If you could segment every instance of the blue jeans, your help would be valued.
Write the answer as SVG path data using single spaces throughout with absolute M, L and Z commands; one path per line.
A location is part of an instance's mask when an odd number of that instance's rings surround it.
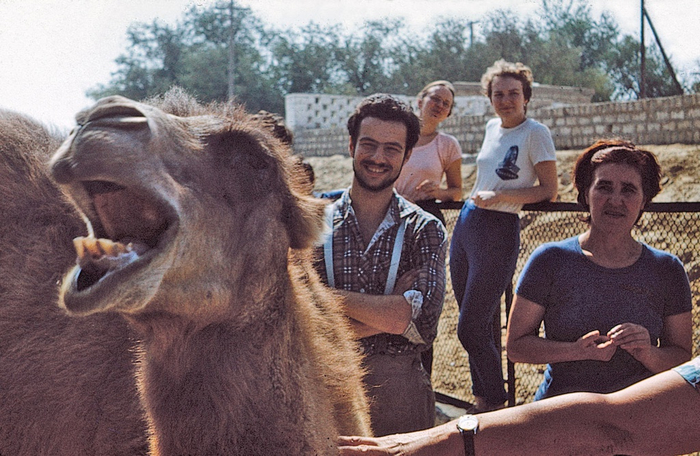
M 508 400 L 504 385 L 501 355 L 494 340 L 493 319 L 500 311 L 501 298 L 514 273 L 520 246 L 520 223 L 518 215 L 478 208 L 470 200 L 464 204 L 454 229 L 450 250 L 450 268 L 453 290 L 460 310 L 457 336 L 468 353 L 474 394 L 485 399 L 490 404 L 500 404 Z

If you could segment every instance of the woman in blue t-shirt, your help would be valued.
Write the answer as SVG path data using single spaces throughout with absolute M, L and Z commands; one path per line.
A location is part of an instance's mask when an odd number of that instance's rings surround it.
M 692 342 L 691 293 L 687 275 L 678 258 L 666 252 L 652 248 L 634 239 L 631 232 L 646 206 L 660 190 L 660 168 L 654 155 L 626 141 L 609 140 L 596 142 L 577 159 L 573 174 L 579 201 L 590 213 L 588 230 L 579 236 L 541 246 L 533 252 L 520 277 L 508 324 L 507 351 L 510 361 L 540 364 L 548 363 L 544 380 L 537 392 L 536 399 L 577 391 L 610 393 L 690 359 Z M 538 336 L 538 329 L 544 320 L 545 337 Z

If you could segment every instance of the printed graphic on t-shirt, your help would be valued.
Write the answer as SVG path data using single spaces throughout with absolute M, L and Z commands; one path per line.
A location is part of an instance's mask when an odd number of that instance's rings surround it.
M 517 145 L 515 145 L 510 147 L 504 158 L 504 160 L 498 164 L 498 167 L 495 172 L 503 180 L 513 180 L 518 178 L 518 173 L 520 169 L 516 164 L 517 159 L 518 157 L 519 149 Z

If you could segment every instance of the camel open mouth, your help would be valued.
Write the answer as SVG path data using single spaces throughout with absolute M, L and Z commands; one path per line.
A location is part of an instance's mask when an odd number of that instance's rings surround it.
M 165 234 L 173 224 L 172 209 L 164 202 L 142 192 L 112 182 L 102 181 L 84 181 L 82 185 L 92 203 L 92 210 L 86 212 L 92 235 L 87 237 L 77 237 L 74 241 L 79 269 L 75 276 L 75 286 L 78 291 L 86 290 L 102 280 L 108 275 L 131 266 L 148 257 L 163 244 Z

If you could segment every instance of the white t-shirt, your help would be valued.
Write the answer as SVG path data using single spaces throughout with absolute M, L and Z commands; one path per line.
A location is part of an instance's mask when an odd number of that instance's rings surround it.
M 395 188 L 399 194 L 410 201 L 414 202 L 426 198 L 415 188 L 426 179 L 440 183 L 445 172 L 449 166 L 457 160 L 462 160 L 462 150 L 457 140 L 454 136 L 439 132 L 429 144 L 414 148 L 411 156 L 404 166 L 398 179 L 395 183 Z
M 506 189 L 528 188 L 534 186 L 537 181 L 537 177 L 534 166 L 540 162 L 556 160 L 555 147 L 549 129 L 544 125 L 532 119 L 527 119 L 518 126 L 511 128 L 501 128 L 501 118 L 494 118 L 487 123 L 485 137 L 481 149 L 476 158 L 477 176 L 470 197 L 475 196 L 478 191 L 496 191 Z M 489 207 L 488 209 L 512 213 L 518 213 L 522 207 L 522 204 L 502 202 Z

